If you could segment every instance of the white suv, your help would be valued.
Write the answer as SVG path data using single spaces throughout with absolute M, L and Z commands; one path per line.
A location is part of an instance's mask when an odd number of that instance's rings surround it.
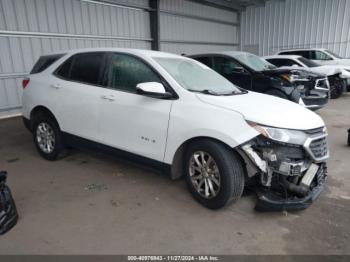
M 106 48 L 102 49 L 83 49 L 42 56 L 34 67 L 29 77 L 23 81 L 23 109 L 24 123 L 32 131 L 35 144 L 40 154 L 49 161 L 57 159 L 67 146 L 87 145 L 144 161 L 168 171 L 173 179 L 185 176 L 189 189 L 197 201 L 209 208 L 218 209 L 241 197 L 246 182 L 254 182 L 259 194 L 258 209 L 298 209 L 307 207 L 322 191 L 326 172 L 325 162 L 328 157 L 327 135 L 323 121 L 318 115 L 296 104 L 279 98 L 247 91 L 240 89 L 206 66 L 194 60 L 180 56 L 159 52 L 142 50 Z
M 277 55 L 296 55 L 301 56 L 307 59 L 312 60 L 323 65 L 341 65 L 346 66 L 345 69 L 349 70 L 350 63 L 350 59 L 341 57 L 338 55 L 327 49 L 323 48 L 299 48 L 295 49 L 285 49 L 278 52 L 277 51 Z

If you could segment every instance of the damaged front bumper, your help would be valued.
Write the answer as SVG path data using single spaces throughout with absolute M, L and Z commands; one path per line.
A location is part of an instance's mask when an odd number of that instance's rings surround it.
M 300 94 L 304 104 L 307 109 L 314 110 L 314 111 L 319 109 L 323 107 L 329 102 L 330 96 L 330 91 L 329 82 L 326 77 L 323 79 L 318 79 L 314 81 L 304 82 L 299 82 L 297 81 L 294 83 L 298 84 L 298 87 L 304 87 L 300 90 Z
M 329 158 L 327 139 L 327 135 L 320 130 L 311 132 L 309 137 L 304 145 L 297 145 L 278 142 L 267 138 L 260 135 L 251 141 L 241 146 L 241 153 L 246 162 L 248 177 L 250 181 L 254 181 L 254 191 L 257 193 L 258 199 L 255 209 L 261 211 L 301 210 L 306 208 L 317 198 L 324 188 L 324 184 L 327 173 L 327 169 L 325 161 Z
M 327 171 L 326 165 L 321 165 L 316 175 L 314 187 L 308 192 L 306 196 L 302 197 L 284 195 L 272 190 L 265 189 L 257 189 L 257 195 L 258 199 L 255 208 L 255 210 L 262 212 L 277 211 L 283 211 L 302 210 L 308 208 L 319 196 L 323 190 Z

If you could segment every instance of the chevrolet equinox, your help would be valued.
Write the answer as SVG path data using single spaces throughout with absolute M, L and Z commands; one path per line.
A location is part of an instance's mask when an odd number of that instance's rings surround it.
M 49 160 L 57 160 L 68 146 L 88 145 L 98 149 L 105 149 L 121 156 L 131 157 L 138 161 L 145 161 L 168 172 L 173 180 L 184 175 L 190 192 L 197 201 L 208 208 L 217 209 L 224 207 L 240 198 L 245 186 L 254 184 L 258 197 L 257 210 L 303 209 L 310 205 L 323 189 L 326 175 L 326 161 L 328 157 L 327 133 L 323 120 L 313 112 L 295 103 L 275 97 L 244 90 L 239 88 L 205 65 L 192 59 L 176 55 L 155 51 L 109 48 L 73 50 L 42 56 L 35 65 L 28 78 L 23 80 L 23 114 L 25 126 L 32 132 L 35 145 L 42 157 Z

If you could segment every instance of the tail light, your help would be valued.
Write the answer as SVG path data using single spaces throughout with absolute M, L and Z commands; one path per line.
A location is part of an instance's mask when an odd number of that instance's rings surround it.
M 29 78 L 26 78 L 22 80 L 22 86 L 24 90 L 28 84 L 29 84 L 30 80 Z

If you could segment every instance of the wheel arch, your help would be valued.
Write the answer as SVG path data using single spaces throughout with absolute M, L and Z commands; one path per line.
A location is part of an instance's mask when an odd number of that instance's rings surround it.
M 221 144 L 228 148 L 234 152 L 236 152 L 243 162 L 244 163 L 243 159 L 236 148 L 231 146 L 223 141 L 209 136 L 196 136 L 198 137 L 193 137 L 188 139 L 181 144 L 177 149 L 175 152 L 170 169 L 170 175 L 173 180 L 181 178 L 183 176 L 184 164 L 184 159 L 185 153 L 188 147 L 191 143 L 197 142 L 201 140 L 211 140 Z
M 31 131 L 33 128 L 33 121 L 37 115 L 42 114 L 43 114 L 49 117 L 55 121 L 59 128 L 60 128 L 60 125 L 55 116 L 52 112 L 52 111 L 47 108 L 47 107 L 40 105 L 33 108 L 30 113 L 30 125 Z

